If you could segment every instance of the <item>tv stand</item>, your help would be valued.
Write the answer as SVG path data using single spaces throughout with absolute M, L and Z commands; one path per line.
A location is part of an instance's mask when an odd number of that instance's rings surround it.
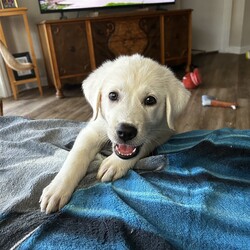
M 151 58 L 163 64 L 170 66 L 186 63 L 186 71 L 190 71 L 191 57 L 191 18 L 192 10 L 150 10 L 148 11 L 138 11 L 123 13 L 111 14 L 73 19 L 55 20 L 44 21 L 38 25 L 39 31 L 47 72 L 49 82 L 55 84 L 57 98 L 63 98 L 63 84 L 71 79 L 76 79 L 77 82 L 81 81 L 93 70 L 107 60 L 111 60 L 120 55 L 129 55 L 138 53 Z

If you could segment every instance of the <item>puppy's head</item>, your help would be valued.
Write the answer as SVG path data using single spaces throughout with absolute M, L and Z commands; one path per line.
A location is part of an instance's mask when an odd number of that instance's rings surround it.
M 162 142 L 162 138 L 166 139 L 170 135 L 170 131 L 174 129 L 174 123 L 176 119 L 186 106 L 189 98 L 189 92 L 185 89 L 180 81 L 176 79 L 172 72 L 167 68 L 148 58 L 145 58 L 139 55 L 122 56 L 114 61 L 110 61 L 105 63 L 91 74 L 83 83 L 83 87 L 86 98 L 93 109 L 93 119 L 103 119 L 106 123 L 108 136 L 114 146 L 114 150 L 119 157 L 126 159 L 135 157 L 143 146 L 152 143 Z

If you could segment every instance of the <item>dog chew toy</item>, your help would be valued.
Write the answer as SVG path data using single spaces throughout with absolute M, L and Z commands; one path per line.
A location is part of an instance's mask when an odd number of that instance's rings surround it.
M 197 85 L 200 85 L 202 81 L 201 78 L 198 68 L 196 68 L 192 71 L 194 72 L 190 72 L 185 75 L 182 80 L 183 84 L 184 84 L 185 88 L 189 89 L 193 89 L 197 87 L 199 86 Z
M 202 95 L 202 106 L 220 107 L 228 108 L 232 108 L 234 111 L 237 107 L 237 103 L 233 102 L 228 102 L 216 100 L 215 97 L 210 96 L 206 95 Z

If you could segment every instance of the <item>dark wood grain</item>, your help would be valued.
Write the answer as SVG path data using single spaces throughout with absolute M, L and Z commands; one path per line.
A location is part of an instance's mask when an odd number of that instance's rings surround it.
M 121 18 L 106 20 L 108 21 L 98 21 L 92 22 L 92 33 L 95 53 L 96 61 L 97 66 L 100 66 L 105 60 L 109 59 L 113 59 L 120 55 L 131 55 L 137 53 L 142 54 L 147 57 L 150 57 L 157 61 L 160 61 L 160 25 L 158 16 L 148 17 L 144 18 L 140 16 L 134 18 L 128 19 Z
M 56 57 L 58 61 L 59 68 L 58 68 L 60 76 L 63 77 L 71 75 L 76 75 L 80 72 L 85 76 L 91 71 L 90 62 L 88 52 L 88 47 L 86 34 L 85 27 L 84 23 L 79 22 L 77 23 L 55 24 L 51 26 L 53 38 Z

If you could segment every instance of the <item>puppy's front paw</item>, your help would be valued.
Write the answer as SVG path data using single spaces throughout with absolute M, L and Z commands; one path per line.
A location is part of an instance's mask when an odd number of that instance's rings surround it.
M 68 185 L 65 183 L 54 180 L 45 188 L 44 189 L 40 199 L 40 207 L 42 212 L 46 212 L 47 214 L 58 211 L 59 210 L 68 202 L 73 192 L 73 190 L 69 189 Z
M 99 179 L 103 182 L 113 181 L 118 179 L 122 177 L 127 174 L 128 170 L 134 165 L 131 166 L 131 162 L 126 160 L 119 159 L 116 155 L 112 154 L 103 161 L 100 167 L 98 172 L 97 177 Z

